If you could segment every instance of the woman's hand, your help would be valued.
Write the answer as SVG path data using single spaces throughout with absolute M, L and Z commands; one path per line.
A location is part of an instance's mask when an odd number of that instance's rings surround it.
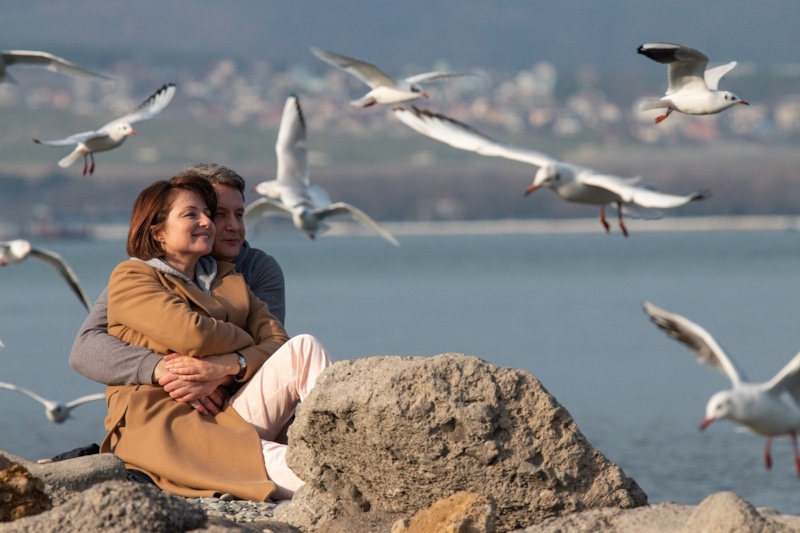
M 238 356 L 232 353 L 232 357 L 220 356 L 211 356 L 201 359 L 178 354 L 171 354 L 164 357 L 155 369 L 154 376 L 157 381 L 174 400 L 183 403 L 188 403 L 203 415 L 217 415 L 224 406 L 228 395 L 222 386 L 227 384 L 230 380 L 230 369 L 226 367 L 226 359 L 236 359 L 235 367 L 238 371 Z
M 197 381 L 186 381 L 176 374 L 165 373 L 158 382 L 168 394 L 176 401 L 183 403 L 188 403 L 202 414 L 206 415 L 211 414 L 215 415 L 219 413 L 227 400 L 227 393 L 223 387 L 225 379 L 201 382 Z

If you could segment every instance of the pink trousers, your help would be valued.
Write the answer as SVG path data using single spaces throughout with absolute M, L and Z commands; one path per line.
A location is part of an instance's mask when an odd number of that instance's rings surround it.
M 274 353 L 253 376 L 231 399 L 231 404 L 238 414 L 255 427 L 261 439 L 263 455 L 268 476 L 276 485 L 276 492 L 270 497 L 275 500 L 291 499 L 294 493 L 303 483 L 286 464 L 285 458 L 287 445 L 273 442 L 294 414 L 298 402 L 304 400 L 314 386 L 318 376 L 326 368 L 332 365 L 332 359 L 322 344 L 313 335 L 303 334 L 292 338 Z

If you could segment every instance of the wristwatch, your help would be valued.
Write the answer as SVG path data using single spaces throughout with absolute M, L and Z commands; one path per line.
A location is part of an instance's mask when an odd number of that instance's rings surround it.
M 234 376 L 235 381 L 241 381 L 245 377 L 247 369 L 247 361 L 245 357 L 241 353 L 237 351 L 238 352 L 234 352 L 238 355 L 238 362 L 240 369 L 239 373 Z

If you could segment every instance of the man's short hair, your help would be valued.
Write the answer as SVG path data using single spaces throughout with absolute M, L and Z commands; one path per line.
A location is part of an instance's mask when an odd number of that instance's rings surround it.
M 213 185 L 219 185 L 228 186 L 237 189 L 241 194 L 244 199 L 245 185 L 245 181 L 238 173 L 227 167 L 216 163 L 197 163 L 186 166 L 185 171 L 204 177 Z

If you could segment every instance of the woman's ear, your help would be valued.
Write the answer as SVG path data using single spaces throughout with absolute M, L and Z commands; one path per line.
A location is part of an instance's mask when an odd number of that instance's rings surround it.
M 156 242 L 163 243 L 164 241 L 163 234 L 163 230 L 161 229 L 156 225 L 152 225 L 149 230 L 152 237 Z

